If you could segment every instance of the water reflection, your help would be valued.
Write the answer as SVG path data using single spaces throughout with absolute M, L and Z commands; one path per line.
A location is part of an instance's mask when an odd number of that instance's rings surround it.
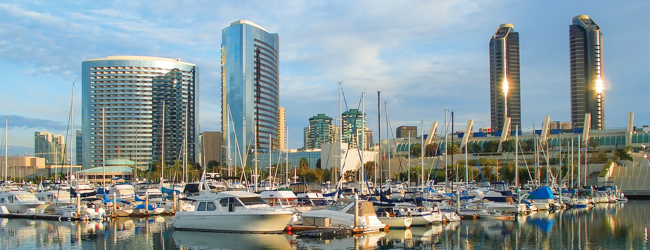
M 240 249 L 466 249 L 470 248 L 505 249 L 533 248 L 538 249 L 643 249 L 648 247 L 648 236 L 650 201 L 631 201 L 626 204 L 602 204 L 589 209 L 573 209 L 560 212 L 541 212 L 531 215 L 518 217 L 516 221 L 493 221 L 467 220 L 428 227 L 418 227 L 402 230 L 393 230 L 358 236 L 352 236 L 326 240 L 303 238 L 285 234 L 239 234 L 175 231 L 170 227 L 171 217 L 134 218 L 121 218 L 111 221 L 74 222 L 68 221 L 48 221 L 0 218 L 0 249 L 17 249 L 21 248 L 42 249 Z
M 293 249 L 289 242 L 289 240 L 285 235 L 279 234 L 250 234 L 228 233 L 196 232 L 184 231 L 174 231 L 173 234 L 174 243 L 178 246 L 183 246 L 183 248 L 196 249 L 214 249 L 218 248 L 223 249 Z

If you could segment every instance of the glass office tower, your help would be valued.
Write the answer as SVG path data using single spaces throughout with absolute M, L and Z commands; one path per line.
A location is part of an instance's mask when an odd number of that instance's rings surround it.
M 104 129 L 104 151 L 106 160 L 120 158 L 132 159 L 139 169 L 147 169 L 150 162 L 161 162 L 164 134 L 164 160 L 166 165 L 172 164 L 186 153 L 188 162 L 196 162 L 195 156 L 198 127 L 198 71 L 194 64 L 183 62 L 177 59 L 137 56 L 110 56 L 106 58 L 92 59 L 82 62 L 82 168 L 102 167 L 102 125 Z M 102 107 L 104 111 L 104 118 L 102 122 Z M 164 131 L 163 128 L 163 111 L 164 113 Z
M 314 116 L 309 119 L 309 124 L 308 131 L 306 135 L 306 142 L 305 149 L 320 149 L 322 143 L 331 143 L 334 141 L 333 134 L 333 127 L 332 118 L 327 116 L 324 114 L 319 114 Z
M 490 60 L 490 96 L 491 118 L 491 125 L 492 131 L 502 131 L 505 123 L 505 118 L 510 117 L 511 121 L 510 127 L 512 132 L 517 124 L 521 128 L 520 77 L 519 44 L 519 33 L 515 32 L 513 24 L 501 24 L 491 39 L 489 44 Z
M 279 108 L 279 34 L 269 32 L 257 24 L 241 19 L 222 30 L 222 130 L 226 144 L 230 149 L 229 159 L 224 160 L 226 164 L 241 166 L 240 159 L 255 148 L 255 142 L 259 151 L 278 150 Z M 252 141 L 256 136 L 257 142 Z
M 589 124 L 591 129 L 599 130 L 604 129 L 605 125 L 604 114 L 603 57 L 602 34 L 599 26 L 587 15 L 580 15 L 573 18 L 572 24 L 569 29 L 570 37 L 570 44 L 571 110 L 571 120 L 573 128 L 585 128 L 585 113 L 591 113 L 591 124 Z

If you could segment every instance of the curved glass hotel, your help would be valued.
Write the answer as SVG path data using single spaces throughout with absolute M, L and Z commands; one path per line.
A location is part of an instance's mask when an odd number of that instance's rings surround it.
M 230 153 L 224 163 L 231 165 L 241 165 L 240 157 L 253 150 L 257 144 L 258 151 L 267 152 L 271 150 L 278 150 L 279 116 L 279 38 L 278 34 L 269 32 L 257 24 L 241 19 L 222 30 L 222 130 L 226 144 L 230 146 Z M 256 142 L 252 142 L 256 136 Z
M 175 59 L 139 56 L 109 56 L 105 58 L 91 59 L 82 62 L 82 168 L 102 167 L 102 148 L 104 150 L 106 160 L 121 158 L 133 160 L 139 169 L 147 168 L 149 162 L 160 162 L 164 137 L 164 156 L 166 165 L 173 164 L 174 160 L 182 159 L 185 154 L 188 162 L 195 162 L 196 144 L 198 128 L 198 73 L 196 65 Z M 102 126 L 104 143 L 102 147 Z

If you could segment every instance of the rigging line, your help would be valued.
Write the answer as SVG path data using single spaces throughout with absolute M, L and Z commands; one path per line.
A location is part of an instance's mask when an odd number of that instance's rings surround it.
M 386 119 L 388 126 L 388 131 L 390 131 L 390 135 L 392 135 L 392 138 L 395 138 L 395 135 L 392 130 L 393 129 L 392 125 L 388 116 L 387 107 L 385 108 L 386 112 Z M 400 173 L 403 169 L 404 168 L 402 164 L 402 158 L 400 157 L 398 157 L 399 167 L 398 169 Z M 395 143 L 395 149 L 397 153 L 397 151 L 396 146 L 397 148 L 397 143 Z M 391 149 L 389 145 L 389 154 L 390 154 L 392 147 Z M 410 154 L 410 152 L 406 152 L 409 154 Z M 410 172 L 410 169 L 409 171 L 406 172 Z M 386 139 L 389 140 L 389 138 Z
M 479 164 L 478 160 L 473 148 L 472 144 L 468 142 L 469 145 L 472 151 L 472 153 L 475 159 L 476 164 L 479 169 L 479 172 L 483 180 L 483 182 L 487 184 L 487 183 L 482 173 L 481 168 Z M 468 165 L 468 163 L 465 164 Z
M 529 167 L 527 163 L 526 158 L 524 153 L 523 148 L 521 144 L 519 144 L 519 149 L 520 147 L 521 151 L 525 165 L 531 181 L 532 179 L 533 181 L 532 175 L 531 175 Z M 518 171 L 517 167 L 516 170 L 517 171 Z

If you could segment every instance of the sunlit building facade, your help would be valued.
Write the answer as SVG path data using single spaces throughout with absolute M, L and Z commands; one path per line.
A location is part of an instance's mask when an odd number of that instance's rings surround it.
M 516 31 L 515 33 L 513 24 L 501 24 L 489 42 L 490 70 L 490 96 L 491 118 L 491 127 L 492 131 L 502 131 L 507 117 L 511 118 L 510 129 L 514 130 L 517 125 L 521 128 L 520 77 L 519 35 Z
M 309 126 L 306 133 L 306 142 L 305 149 L 320 149 L 322 143 L 332 143 L 334 138 L 333 137 L 334 133 L 333 132 L 334 127 L 332 122 L 332 118 L 324 114 L 319 114 L 314 116 L 309 119 Z
M 342 121 L 341 125 L 343 129 L 342 133 L 343 142 L 348 144 L 350 148 L 357 148 L 361 145 L 364 145 L 365 140 L 364 135 L 365 127 L 365 121 L 363 115 L 361 111 L 357 109 L 350 109 L 342 113 Z
M 222 130 L 227 146 L 230 150 L 229 160 L 231 165 L 241 165 L 238 155 L 244 155 L 252 150 L 257 146 L 258 151 L 265 152 L 279 149 L 279 103 L 280 99 L 279 86 L 279 37 L 277 33 L 271 33 L 257 24 L 244 20 L 239 20 L 222 30 L 222 123 Z
M 603 82 L 604 78 L 603 65 L 603 56 L 602 35 L 600 27 L 587 15 L 580 15 L 573 18 L 569 31 L 570 35 L 570 54 L 571 122 L 573 128 L 585 128 L 585 113 L 591 113 L 591 121 L 590 128 L 597 130 L 604 129 L 605 125 L 604 100 L 605 96 Z
M 102 149 L 106 160 L 122 158 L 129 159 L 135 162 L 135 166 L 145 170 L 150 162 L 160 162 L 163 155 L 163 143 L 164 145 L 164 161 L 167 166 L 177 160 L 187 156 L 187 162 L 195 162 L 198 133 L 198 73 L 196 65 L 175 59 L 139 56 L 110 56 L 106 58 L 92 59 L 82 62 L 82 162 L 83 169 L 102 166 Z M 102 136 L 104 143 L 102 147 Z

